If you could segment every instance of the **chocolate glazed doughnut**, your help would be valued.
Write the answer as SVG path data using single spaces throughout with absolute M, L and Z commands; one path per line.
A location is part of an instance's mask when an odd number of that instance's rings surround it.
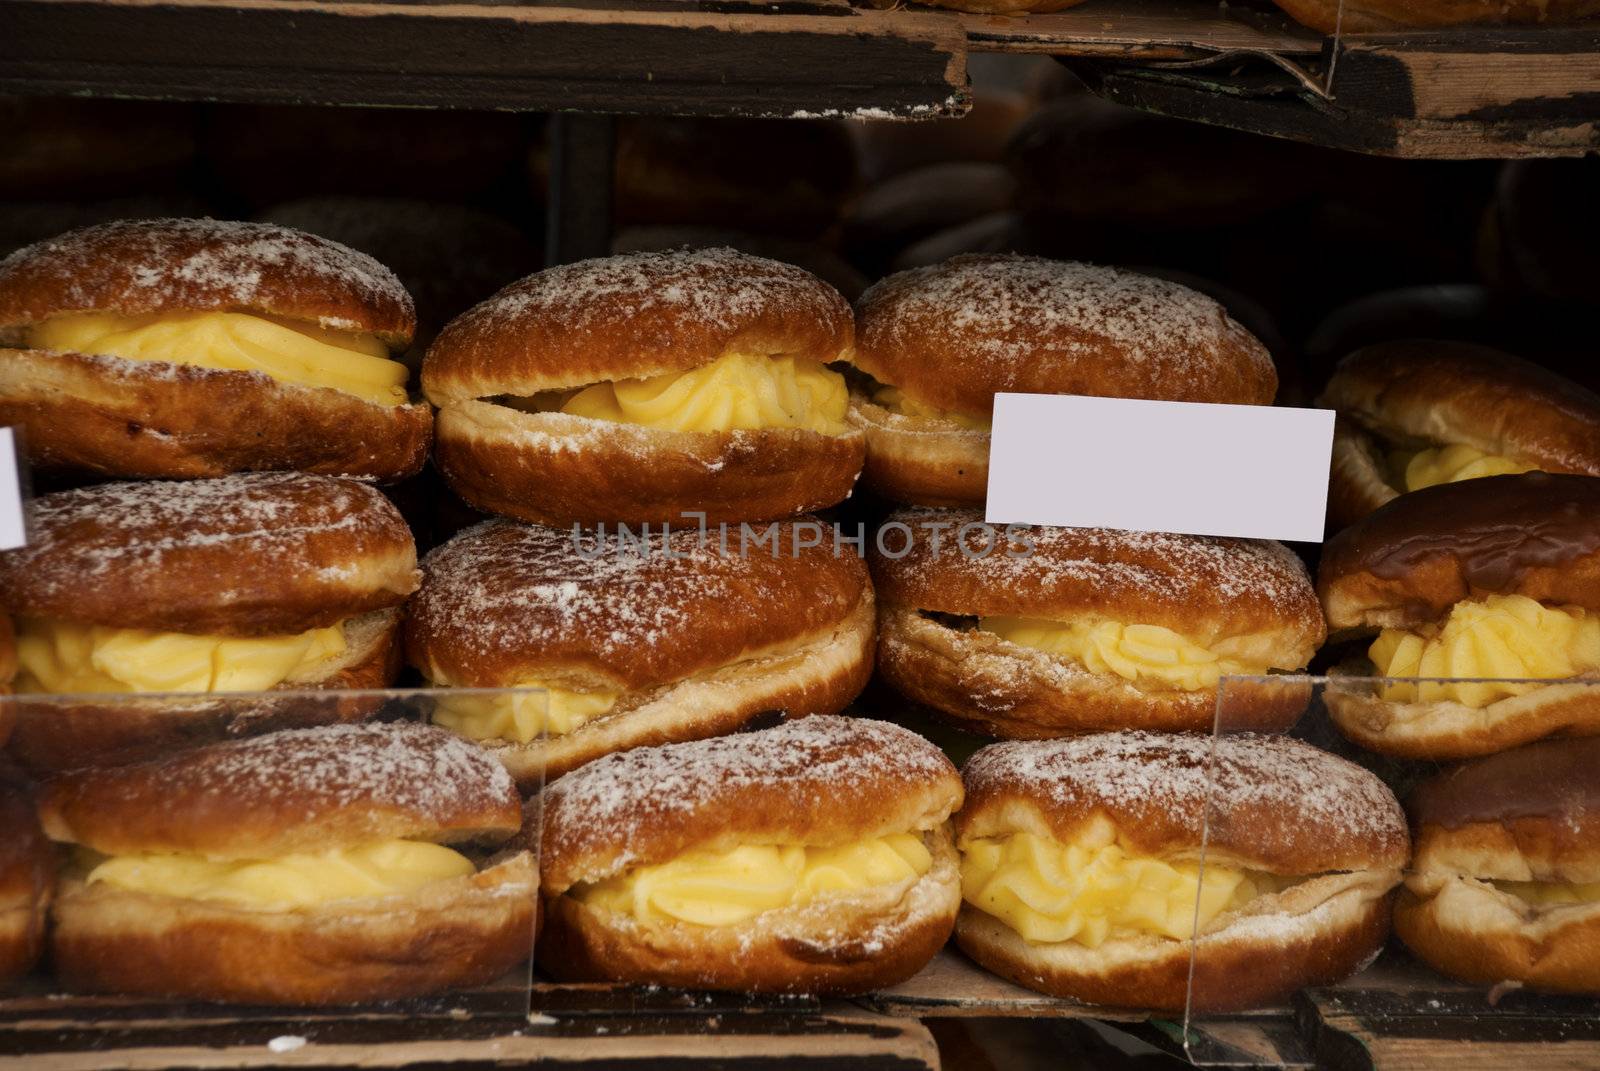
M 1376 634 L 1365 659 L 1355 658 L 1333 671 L 1336 676 L 1388 676 L 1403 681 L 1373 689 L 1362 685 L 1330 686 L 1325 696 L 1330 714 L 1340 730 L 1362 745 L 1388 754 L 1420 758 L 1460 758 L 1483 755 L 1552 735 L 1600 735 L 1600 690 L 1579 683 L 1600 677 L 1600 478 L 1527 472 L 1429 487 L 1395 499 L 1325 544 L 1317 585 L 1332 630 L 1352 636 Z M 1405 678 L 1479 678 L 1474 681 L 1403 683 Z M 1548 684 L 1489 683 L 1495 679 L 1550 680 Z

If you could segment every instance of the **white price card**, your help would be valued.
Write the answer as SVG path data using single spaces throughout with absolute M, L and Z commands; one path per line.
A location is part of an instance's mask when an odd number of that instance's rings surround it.
M 12 428 L 0 428 L 0 550 L 12 549 L 26 545 L 26 536 L 21 489 L 21 482 L 15 435 Z
M 1329 410 L 1032 394 L 1006 393 L 996 395 L 990 457 L 986 520 L 995 524 L 1039 524 L 1319 542 L 1323 538 L 1334 416 Z

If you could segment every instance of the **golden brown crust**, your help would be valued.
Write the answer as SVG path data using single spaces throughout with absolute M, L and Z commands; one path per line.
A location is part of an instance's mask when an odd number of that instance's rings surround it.
M 877 666 L 883 679 L 902 694 L 939 712 L 943 719 L 974 733 L 1009 739 L 1051 738 L 1078 733 L 1131 729 L 1183 732 L 1210 732 L 1218 715 L 1218 688 L 1190 691 L 1137 684 L 1114 675 L 1093 673 L 1079 663 L 1007 641 L 981 629 L 956 629 L 913 610 L 885 607 L 880 614 Z M 1306 681 L 1287 678 L 1280 681 L 1230 681 L 1222 723 L 1225 730 L 1283 731 L 1292 726 L 1311 701 L 1311 688 Z
M 979 510 L 904 509 L 890 514 L 870 558 L 881 605 L 961 615 L 1035 617 L 1058 620 L 1091 615 L 1168 627 L 1205 646 L 1221 638 L 1281 631 L 1288 669 L 1301 667 L 1325 637 L 1322 616 L 1305 567 L 1278 542 L 1101 529 L 987 525 Z
M 1400 492 L 1388 481 L 1385 464 L 1371 435 L 1342 416 L 1336 418 L 1328 495 L 1328 521 L 1331 529 L 1337 530 L 1357 522 L 1398 496 Z
M 483 401 L 461 401 L 439 411 L 435 461 L 456 494 L 480 509 L 535 523 L 593 526 L 604 523 L 693 523 L 685 514 L 701 510 L 710 524 L 784 517 L 836 504 L 849 494 L 864 462 L 865 441 L 857 431 L 835 436 L 802 429 L 743 429 L 724 432 L 679 432 L 558 413 L 531 413 Z
M 41 468 L 85 471 L 114 476 L 200 478 L 240 471 L 294 470 L 389 480 L 417 473 L 426 459 L 432 434 L 432 410 L 425 404 L 383 406 L 334 389 L 306 387 L 274 380 L 264 374 L 76 353 L 0 348 L 0 423 L 20 427 L 27 459 Z
M 1072 943 L 1031 945 L 1003 923 L 969 905 L 963 905 L 956 932 L 957 945 L 984 967 L 1019 984 L 1051 995 L 1100 1005 L 1182 1012 L 1191 993 L 1195 1011 L 1225 1011 L 1283 1003 L 1298 988 L 1333 983 L 1357 971 L 1377 954 L 1389 931 L 1394 874 L 1351 885 L 1333 875 L 1330 894 L 1293 913 L 1244 914 L 1191 942 L 1156 938 L 1115 940 L 1094 950 Z
M 520 798 L 504 769 L 480 749 L 441 729 L 406 722 L 321 726 L 205 746 L 136 765 L 64 773 L 41 788 L 39 810 L 46 833 L 54 840 L 80 844 L 106 854 L 168 851 L 204 854 L 220 858 L 262 858 L 390 838 L 426 839 L 446 843 L 477 839 L 506 839 L 521 826 Z
M 1169 281 L 1091 265 L 1010 255 L 964 255 L 924 268 L 901 272 L 876 284 L 859 299 L 855 364 L 880 382 L 900 387 L 909 397 L 936 408 L 987 417 L 996 392 L 1007 391 L 1270 405 L 1276 392 L 1277 377 L 1267 350 L 1210 298 Z
M 412 603 L 407 628 L 407 655 L 431 680 L 467 687 L 507 686 L 532 681 L 580 690 L 633 690 L 665 684 L 736 660 L 748 652 L 799 639 L 842 622 L 858 605 L 869 583 L 866 567 L 848 547 L 836 554 L 831 531 L 776 524 L 777 546 L 741 548 L 734 532 L 724 554 L 716 534 L 681 528 L 664 537 L 656 530 L 645 547 L 625 542 L 619 534 L 601 535 L 494 520 L 465 531 L 426 557 L 426 582 Z M 796 547 L 814 538 L 819 545 Z
M 934 861 L 929 873 L 902 888 L 830 896 L 805 907 L 769 911 L 739 925 L 708 927 L 685 924 L 643 925 L 626 916 L 561 895 L 548 899 L 548 922 L 538 950 L 540 969 L 560 980 L 662 985 L 741 992 L 792 992 L 845 995 L 897 985 L 921 970 L 949 939 L 960 903 L 960 881 L 955 854 L 944 831 L 928 835 Z
M 244 474 L 193 482 L 106 484 L 44 495 L 30 504 L 30 545 L 0 554 L 0 602 L 18 616 L 50 618 L 123 628 L 142 628 L 198 634 L 251 635 L 291 634 L 400 604 L 419 582 L 413 538 L 403 518 L 381 492 L 361 482 L 295 473 Z
M 773 729 L 609 755 L 562 778 L 546 791 L 541 860 L 543 890 L 547 897 L 559 896 L 576 883 L 599 881 L 633 867 L 665 862 L 691 849 L 724 850 L 746 843 L 834 845 L 887 834 L 938 828 L 962 802 L 958 772 L 933 744 L 898 726 L 866 719 L 820 716 L 788 722 Z
M 120 220 L 83 228 L 17 251 L 0 262 L 0 327 L 28 326 L 67 313 L 94 311 L 139 314 L 179 311 L 240 310 L 294 319 L 336 329 L 378 335 L 394 349 L 403 349 L 416 329 L 412 301 L 390 271 L 366 255 L 320 237 L 268 224 L 200 219 Z
M 891 501 L 930 506 L 983 506 L 987 494 L 989 433 L 979 430 L 962 428 L 949 423 L 895 414 L 858 394 L 851 397 L 849 420 L 865 434 L 866 455 L 862 475 L 862 484 Z
M 1366 347 L 1343 358 L 1317 403 L 1335 410 L 1386 441 L 1401 446 L 1465 444 L 1492 455 L 1507 457 L 1543 471 L 1600 476 L 1600 396 L 1557 374 L 1500 351 L 1467 343 L 1436 341 L 1396 341 Z
M 384 689 L 394 682 L 401 667 L 401 611 L 397 608 L 374 612 L 346 623 L 348 650 L 344 657 L 279 685 L 275 690 L 293 694 L 277 700 L 269 697 L 178 700 L 167 697 L 109 702 L 90 699 L 16 699 L 9 704 L 16 714 L 16 728 L 9 749 L 16 761 L 35 777 L 91 766 L 116 766 L 142 762 L 188 748 L 277 731 L 364 720 L 377 714 L 383 705 L 381 697 L 343 694 L 348 691 Z M 309 698 L 301 693 L 309 690 L 326 691 L 326 697 Z
M 968 799 L 955 824 L 958 847 L 972 839 L 1030 832 L 1070 844 L 1091 827 L 1109 821 L 1120 839 L 1140 853 L 1166 858 L 1199 859 L 1203 821 L 1209 814 L 1206 857 L 1282 875 L 1310 875 L 1330 871 L 1399 870 L 1408 858 L 1409 841 L 1403 812 L 1389 789 L 1371 772 L 1293 738 L 1245 733 L 1217 736 L 1117 732 L 1060 740 L 998 743 L 978 751 L 962 770 Z
M 1361 661 L 1334 668 L 1323 697 L 1331 720 L 1344 736 L 1368 749 L 1396 757 L 1439 760 L 1467 758 L 1491 754 L 1547 737 L 1583 737 L 1600 735 L 1600 687 L 1591 680 L 1586 683 L 1552 683 L 1521 694 L 1500 699 L 1479 708 L 1451 700 L 1400 702 L 1381 699 L 1368 684 L 1338 678 L 1368 678 L 1374 671 L 1370 663 Z
M 256 910 L 68 882 L 55 908 L 52 956 L 59 979 L 70 991 L 183 996 L 255 1003 L 335 1004 L 413 996 L 491 982 L 527 958 L 533 937 L 536 871 L 531 855 L 523 852 L 475 875 L 436 883 L 408 896 L 354 901 L 291 911 Z
M 499 395 L 533 396 L 537 392 L 692 369 L 731 353 L 793 356 L 827 363 L 848 356 L 854 332 L 850 308 L 837 291 L 800 268 L 721 248 L 621 255 L 559 266 L 518 281 L 451 322 L 429 348 L 422 371 L 423 390 L 436 406 Z
M 1381 33 L 1406 29 L 1443 27 L 1473 24 L 1528 24 L 1561 23 L 1586 18 L 1600 12 L 1600 4 L 1592 0 L 1442 0 L 1421 4 L 1413 0 L 1358 0 L 1354 3 L 1341 3 L 1337 0 L 1274 0 L 1297 21 L 1326 34 Z
M 1414 889 L 1410 880 L 1395 904 L 1394 931 L 1414 953 L 1438 971 L 1457 980 L 1488 985 L 1514 980 L 1536 989 L 1558 992 L 1600 993 L 1600 911 L 1591 903 L 1539 911 L 1486 883 L 1460 875 Z
M 733 663 L 696 673 L 676 682 L 624 695 L 605 716 L 583 723 L 571 732 L 522 744 L 487 740 L 481 744 L 504 764 L 526 793 L 606 754 L 635 748 L 694 740 L 736 732 L 763 715 L 779 712 L 789 718 L 840 713 L 866 686 L 873 667 L 875 611 L 869 588 L 846 619 L 800 642 L 753 653 Z
M 1491 477 L 1435 486 L 1401 496 L 1328 541 L 1323 550 L 1316 587 L 1333 630 L 1409 628 L 1439 620 L 1456 602 L 1498 594 L 1517 594 L 1550 604 L 1600 608 L 1600 478 L 1536 473 Z
M 0 756 L 0 829 L 5 832 L 0 838 L 0 985 L 28 972 L 38 960 L 44 941 L 46 916 L 55 883 L 57 861 L 54 848 L 40 830 L 30 790 L 14 768 Z

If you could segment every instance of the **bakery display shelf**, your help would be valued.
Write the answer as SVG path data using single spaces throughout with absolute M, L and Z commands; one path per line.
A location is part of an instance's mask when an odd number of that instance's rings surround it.
M 513 1009 L 524 991 L 516 977 L 479 991 L 399 1004 L 323 1010 L 228 1007 L 115 997 L 63 997 L 46 991 L 0 999 L 0 1065 L 82 1071 L 117 1068 L 481 1066 L 536 1060 L 556 1067 L 703 1067 L 729 1061 L 768 1068 L 938 1068 L 936 1050 L 923 1020 L 950 1018 L 1096 1019 L 1200 1065 L 1330 1069 L 1334 1071 L 1600 1066 L 1600 1025 L 1592 999 L 1510 991 L 1497 994 L 1442 979 L 1393 945 L 1365 972 L 1338 985 L 1301 991 L 1289 1007 L 1194 1019 L 1186 1041 L 1181 1023 L 1047 998 L 989 975 L 952 951 L 943 952 L 920 975 L 896 988 L 848 1001 L 700 993 L 601 985 L 563 985 L 534 981 L 530 1020 Z
M 1392 943 L 1373 966 L 1338 985 L 1301 991 L 1288 1008 L 1194 1020 L 1186 1046 L 1178 1024 L 1155 1022 L 1125 1024 L 1124 1029 L 1169 1051 L 1203 1065 L 1285 1067 L 1312 1067 L 1334 1071 L 1372 1071 L 1533 1067 L 1586 1068 L 1600 1066 L 1600 1021 L 1593 998 L 1544 994 L 1523 990 L 1495 991 L 1445 980 Z
M 850 1068 L 908 1071 L 938 1068 L 937 1050 L 927 1029 L 913 1019 L 885 1017 L 845 1003 L 824 1004 L 812 999 L 753 1001 L 745 998 L 594 986 L 535 985 L 531 1018 L 507 1006 L 522 1001 L 525 987 L 513 976 L 496 987 L 424 1001 L 323 1010 L 222 1007 L 125 998 L 64 997 L 45 993 L 0 999 L 0 1066 L 86 1071 L 121 1069 L 290 1067 L 485 1067 L 538 1062 L 541 1067 L 669 1069 L 742 1066 L 809 1071 Z
M 1484 28 L 1324 38 L 1271 8 L 1179 0 L 1093 0 L 1062 12 L 1016 18 L 962 14 L 884 2 L 888 10 L 842 0 L 563 0 L 559 3 L 426 3 L 325 0 L 0 0 L 0 93 L 121 96 L 198 100 L 727 116 L 925 118 L 962 113 L 968 105 L 966 58 L 976 52 L 1036 52 L 1087 64 L 1094 87 L 1116 100 L 1170 115 L 1363 152 L 1437 158 L 1574 155 L 1600 148 L 1600 26 Z

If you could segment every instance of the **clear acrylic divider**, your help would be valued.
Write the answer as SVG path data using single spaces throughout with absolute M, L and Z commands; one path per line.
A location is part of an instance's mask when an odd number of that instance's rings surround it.
M 1221 742 L 1243 733 L 1287 734 L 1362 767 L 1384 782 L 1403 807 L 1421 784 L 1493 754 L 1537 742 L 1506 734 L 1505 745 L 1480 756 L 1429 727 L 1448 712 L 1458 726 L 1518 716 L 1518 709 L 1485 710 L 1495 703 L 1539 693 L 1540 703 L 1568 710 L 1600 709 L 1600 681 L 1459 678 L 1388 679 L 1336 674 L 1331 676 L 1287 675 L 1223 677 L 1207 757 L 1207 790 L 1190 956 L 1190 980 L 1183 1022 L 1184 1050 L 1196 1066 L 1247 1066 L 1265 1063 L 1259 1046 L 1273 1031 L 1250 1029 L 1251 1020 L 1286 1019 L 1338 990 L 1359 991 L 1361 1000 L 1396 1011 L 1410 1007 L 1417 1013 L 1498 1016 L 1600 1018 L 1600 1005 L 1590 996 L 1548 994 L 1500 979 L 1451 977 L 1429 965 L 1427 953 L 1412 951 L 1391 927 L 1377 950 L 1367 948 L 1368 938 L 1351 938 L 1336 946 L 1308 983 L 1257 1001 L 1243 992 L 1237 963 L 1229 968 L 1211 937 L 1234 923 L 1247 905 L 1233 904 L 1218 914 L 1205 902 L 1206 870 L 1240 863 L 1219 853 L 1233 817 L 1216 780 Z M 1600 918 L 1600 885 L 1588 902 L 1581 887 L 1523 888 L 1496 875 L 1463 875 L 1449 879 L 1474 888 L 1508 920 L 1522 917 L 1533 930 L 1554 911 L 1590 911 Z M 1409 855 L 1383 910 L 1386 916 L 1397 902 L 1404 911 L 1438 892 L 1439 875 L 1420 872 Z M 1276 894 L 1313 875 L 1263 875 L 1258 893 Z M 1312 1066 L 1312 1054 L 1291 1049 L 1274 1051 L 1275 1061 L 1284 1066 Z M 1246 967 L 1252 982 L 1269 974 L 1273 965 L 1262 961 Z M 1360 951 L 1359 963 L 1339 962 Z
M 421 910 L 441 910 L 438 927 L 394 948 L 394 963 L 433 955 L 439 964 L 464 963 L 469 950 L 478 953 L 477 971 L 496 974 L 438 990 L 416 980 L 405 985 L 416 992 L 346 1003 L 274 1004 L 218 1002 L 192 997 L 72 992 L 53 975 L 48 954 L 23 978 L 0 982 L 0 1022 L 27 1023 L 31 1008 L 47 1009 L 57 1031 L 102 1031 L 135 1022 L 180 1045 L 187 1024 L 234 1044 L 262 1044 L 280 1052 L 340 1036 L 341 1023 L 386 1023 L 405 1041 L 456 1035 L 468 1021 L 494 1021 L 471 1029 L 506 1034 L 521 1029 L 532 1015 L 533 951 L 538 929 L 539 797 L 542 789 L 547 697 L 542 689 L 456 689 L 452 688 L 62 696 L 30 695 L 0 697 L 0 726 L 13 725 L 5 756 L 0 754 L 0 784 L 37 785 L 64 770 L 143 763 L 194 747 L 284 730 L 363 721 L 434 722 L 443 710 L 497 716 L 529 738 L 515 776 L 524 801 L 522 830 L 510 841 L 448 845 L 470 859 L 477 874 L 438 880 L 472 882 L 474 919 L 482 927 L 518 928 L 512 945 L 480 944 L 473 950 L 450 936 L 449 911 L 462 905 L 446 897 Z M 98 861 L 82 850 L 56 845 L 60 866 L 56 899 Z M 381 928 L 381 899 L 360 906 Z M 317 912 L 336 913 L 353 899 L 316 905 Z M 19 1029 L 17 1045 L 27 1044 Z

